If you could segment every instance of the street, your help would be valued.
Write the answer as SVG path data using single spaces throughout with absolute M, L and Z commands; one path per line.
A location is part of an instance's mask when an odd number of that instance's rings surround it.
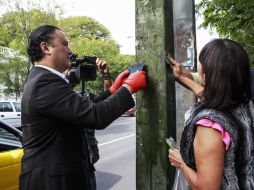
M 116 120 L 107 128 L 103 130 L 96 130 L 96 137 L 99 143 L 99 147 L 100 159 L 95 165 L 96 170 L 97 190 L 136 190 L 136 117 L 121 117 Z M 20 126 L 20 119 L 16 120 L 5 120 L 8 124 Z
M 113 122 L 109 127 L 104 130 L 96 131 L 96 137 L 99 142 L 100 159 L 95 165 L 96 170 L 97 189 L 100 190 L 135 190 L 136 188 L 136 131 L 136 121 L 135 117 L 121 117 Z

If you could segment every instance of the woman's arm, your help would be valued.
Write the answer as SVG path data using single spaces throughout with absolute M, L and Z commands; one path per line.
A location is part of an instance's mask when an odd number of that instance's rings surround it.
M 221 133 L 214 129 L 201 126 L 197 126 L 197 129 L 194 141 L 194 152 L 197 171 L 195 171 L 186 165 L 182 159 L 179 151 L 175 150 L 170 150 L 169 155 L 170 160 L 172 165 L 178 168 L 182 169 L 183 172 L 188 182 L 192 189 L 201 190 L 219 190 L 221 186 L 221 182 L 222 178 L 224 163 L 225 150 L 225 146 L 221 138 Z
M 182 76 L 181 78 L 175 80 L 177 81 L 177 82 L 186 88 L 192 91 L 195 95 L 196 96 L 201 99 L 202 97 L 203 92 L 204 88 L 199 84 L 194 81 L 192 77 L 193 76 L 189 77 L 189 74 L 192 75 L 189 73 L 187 74 Z
M 194 141 L 194 151 L 197 170 L 197 175 L 196 184 L 198 189 L 215 190 L 220 189 L 221 185 L 222 178 L 224 165 L 224 158 L 226 150 L 225 151 L 225 146 L 221 138 L 221 133 L 214 129 L 201 126 L 198 126 L 197 129 Z
M 199 98 L 203 97 L 202 96 L 203 88 L 201 85 L 194 81 L 192 74 L 188 71 L 183 69 L 180 63 L 179 63 L 174 59 L 173 58 L 170 54 L 168 54 L 168 58 L 171 62 L 172 63 L 171 67 L 173 71 L 174 76 L 177 82 L 186 88 L 190 90 Z

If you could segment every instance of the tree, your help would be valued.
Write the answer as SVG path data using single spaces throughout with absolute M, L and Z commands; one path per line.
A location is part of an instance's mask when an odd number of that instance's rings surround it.
M 56 5 L 51 5 L 47 2 L 47 9 L 43 9 L 42 5 L 33 2 L 29 0 L 25 1 L 13 0 L 15 1 L 4 0 L 0 0 L 0 7 L 5 7 L 8 11 L 0 17 L 0 30 L 1 34 L 0 39 L 0 45 L 8 47 L 19 51 L 21 55 L 26 55 L 25 51 L 26 49 L 28 36 L 33 29 L 43 24 L 53 24 L 53 25 L 57 24 L 56 16 L 60 16 L 54 12 L 61 12 L 56 10 L 62 10 Z M 24 2 L 26 3 L 24 6 Z
M 14 93 L 16 97 L 16 99 L 20 97 L 22 90 L 23 92 L 25 81 L 26 83 L 27 75 L 27 60 L 25 57 L 17 56 L 14 58 L 9 58 L 5 56 L 1 55 L 0 70 L 0 78 L 1 84 L 5 87 L 3 91 L 4 94 L 9 94 Z
M 0 20 L 0 46 L 8 47 L 18 52 L 17 57 L 11 57 L 5 58 L 5 61 L 0 63 L 1 73 L 0 82 L 5 85 L 5 93 L 15 93 L 17 98 L 21 94 L 28 75 L 30 65 L 26 53 L 28 35 L 30 34 L 32 30 L 40 25 L 45 24 L 57 24 L 56 14 L 54 11 L 59 9 L 56 5 L 53 10 L 52 6 L 48 6 L 47 11 L 42 11 L 42 7 L 38 4 L 36 4 L 31 1 L 26 1 L 27 5 L 22 5 L 23 1 L 13 0 L 15 1 L 1 0 L 0 3 L 0 8 L 4 9 L 5 7 L 6 11 L 5 14 L 1 15 Z
M 62 19 L 59 20 L 59 25 L 62 30 L 66 33 L 70 40 L 76 39 L 74 40 L 91 39 L 95 39 L 106 40 L 111 39 L 111 36 L 109 30 L 92 18 L 84 16 L 77 16 L 75 17 L 70 17 Z
M 46 24 L 46 22 L 53 24 L 57 22 L 54 16 L 40 11 L 36 9 L 34 9 L 29 12 L 22 11 L 22 15 L 18 12 L 13 12 L 7 13 L 2 16 L 0 20 L 0 46 L 8 47 L 17 51 L 18 51 L 17 57 L 11 58 L 7 58 L 8 62 L 2 63 L 1 73 L 4 73 L 3 77 L 0 77 L 1 83 L 5 84 L 6 89 L 5 93 L 9 92 L 10 93 L 15 93 L 17 97 L 21 94 L 28 75 L 30 65 L 28 61 L 29 60 L 26 54 L 27 42 L 28 36 L 34 28 L 42 24 Z M 14 72 L 15 80 L 12 79 L 13 75 L 9 72 Z M 19 57 L 22 56 L 27 58 L 22 60 Z M 23 80 L 17 80 L 21 78 Z M 26 60 L 26 63 L 23 61 Z M 21 21 L 24 20 L 24 22 Z M 23 66 L 23 68 L 20 67 Z
M 125 56 L 120 54 L 119 46 L 111 37 L 110 31 L 94 19 L 87 17 L 76 17 L 62 18 L 58 15 L 57 15 L 49 9 L 47 11 L 41 10 L 35 7 L 25 10 L 24 6 L 19 5 L 13 10 L 6 13 L 0 17 L 0 46 L 8 47 L 19 51 L 20 55 L 26 56 L 27 39 L 32 30 L 43 24 L 50 24 L 58 26 L 64 31 L 69 39 L 71 49 L 80 56 L 89 55 L 95 55 L 107 61 L 110 65 L 111 72 L 113 79 L 119 73 L 127 68 L 130 64 L 134 63 L 134 56 Z M 103 80 L 99 74 L 97 80 L 93 82 L 87 82 L 87 87 L 91 90 L 96 93 L 103 91 Z M 0 78 L 0 81 L 5 84 L 9 84 L 10 79 L 4 78 Z M 23 66 L 26 67 L 27 73 L 23 76 L 27 77 L 30 65 L 28 64 Z M 2 67 L 2 69 L 6 69 L 9 67 Z M 10 77 L 12 75 L 5 75 Z M 18 60 L 14 59 L 13 62 Z M 0 0 L 0 6 L 2 1 Z M 9 70 L 5 71 L 9 73 Z M 9 91 L 12 91 L 11 87 Z M 17 73 L 19 72 L 11 71 Z
M 254 21 L 254 16 L 253 12 L 254 8 L 254 1 L 252 0 L 220 0 L 202 0 L 197 6 L 198 13 L 203 15 L 204 21 L 201 26 L 206 28 L 209 27 L 216 30 L 220 36 L 232 39 L 238 42 L 244 46 L 248 53 L 251 61 L 252 65 L 254 64 L 254 29 L 253 25 Z

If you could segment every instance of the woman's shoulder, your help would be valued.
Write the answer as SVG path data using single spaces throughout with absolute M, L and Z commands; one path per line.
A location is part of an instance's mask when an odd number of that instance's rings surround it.
M 221 133 L 221 139 L 225 145 L 225 149 L 228 150 L 229 146 L 230 146 L 231 140 L 230 136 L 227 130 L 224 129 L 224 126 L 223 126 L 216 122 L 210 119 L 204 118 L 205 119 L 200 119 L 196 124 L 197 126 L 201 126 L 214 129 Z

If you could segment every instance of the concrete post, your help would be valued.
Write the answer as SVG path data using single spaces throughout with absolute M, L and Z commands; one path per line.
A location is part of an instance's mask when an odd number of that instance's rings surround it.
M 167 137 L 171 136 L 179 141 L 179 137 L 180 131 L 177 127 L 182 120 L 181 116 L 185 110 L 185 107 L 178 109 L 180 107 L 179 103 L 188 105 L 193 102 L 193 97 L 190 93 L 184 99 L 188 102 L 176 100 L 176 97 L 182 99 L 181 95 L 178 95 L 186 92 L 176 85 L 172 73 L 170 66 L 166 64 L 165 59 L 167 52 L 173 53 L 178 58 L 184 56 L 179 51 L 192 51 L 192 53 L 185 53 L 186 57 L 185 61 L 193 63 L 193 67 L 189 66 L 185 68 L 195 69 L 195 47 L 193 45 L 195 41 L 191 41 L 190 45 L 184 50 L 180 48 L 181 43 L 177 41 L 179 22 L 181 20 L 173 9 L 180 2 L 189 4 L 188 1 L 193 5 L 193 1 L 185 0 L 136 0 L 136 59 L 137 63 L 143 63 L 147 65 L 148 75 L 148 84 L 145 91 L 137 93 L 136 99 L 137 101 L 137 110 L 136 121 L 137 119 L 136 164 L 137 168 L 136 173 L 136 190 L 167 190 L 171 189 L 174 180 L 175 170 L 168 162 L 168 147 L 165 141 Z M 194 40 L 194 38 L 186 37 L 189 33 L 182 34 L 182 38 Z M 195 36 L 195 32 L 191 32 L 191 36 Z M 189 9 L 194 8 L 191 5 Z M 193 20 L 193 11 L 191 17 Z M 181 10 L 183 13 L 185 10 Z

